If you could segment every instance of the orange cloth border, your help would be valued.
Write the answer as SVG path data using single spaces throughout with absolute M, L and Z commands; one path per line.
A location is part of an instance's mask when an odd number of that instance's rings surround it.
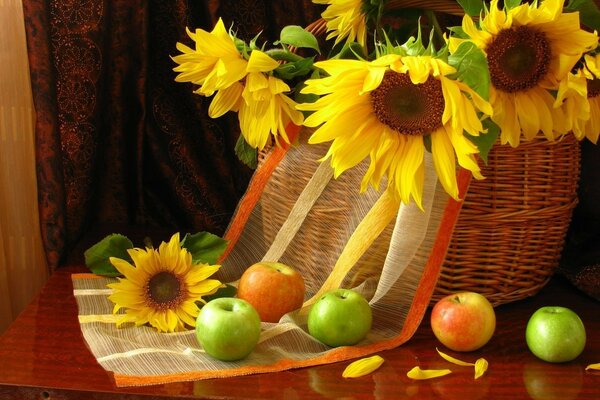
M 92 273 L 75 273 L 71 274 L 72 279 L 101 279 L 106 277 L 99 275 Z
M 248 189 L 238 205 L 237 209 L 234 214 L 234 218 L 231 222 L 225 234 L 224 239 L 228 241 L 228 246 L 217 263 L 221 263 L 228 255 L 236 244 L 251 213 L 261 196 L 269 178 L 279 163 L 290 148 L 290 144 L 284 142 L 281 146 L 277 146 L 270 154 L 265 162 L 254 174 L 249 184 Z M 287 126 L 286 131 L 290 143 L 294 142 L 300 130 L 300 126 L 291 123 Z
M 405 322 L 401 331 L 398 336 L 387 340 L 363 346 L 355 346 L 334 348 L 323 355 L 310 359 L 300 361 L 284 359 L 274 364 L 257 366 L 247 366 L 234 369 L 203 371 L 152 376 L 134 376 L 118 374 L 113 374 L 117 386 L 132 386 L 147 385 L 214 378 L 230 377 L 260 373 L 275 372 L 296 368 L 313 366 L 342 361 L 366 356 L 381 351 L 397 347 L 410 339 L 420 324 L 429 303 L 439 275 L 452 235 L 463 202 L 450 199 L 447 204 L 436 236 L 436 240 L 419 283 Z M 472 176 L 470 172 L 460 168 L 458 176 L 459 197 L 464 198 L 469 186 Z

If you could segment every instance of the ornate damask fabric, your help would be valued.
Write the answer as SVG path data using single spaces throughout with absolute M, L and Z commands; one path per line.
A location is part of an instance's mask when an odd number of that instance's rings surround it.
M 237 160 L 233 149 L 239 133 L 236 115 L 228 115 L 215 121 L 206 116 L 209 100 L 193 94 L 191 85 L 176 83 L 171 56 L 176 54 L 176 42 L 190 43 L 184 28 L 211 30 L 217 18 L 222 17 L 227 27 L 232 24 L 240 37 L 248 40 L 260 32 L 265 40 L 275 40 L 282 25 L 288 24 L 305 25 L 318 17 L 320 11 L 309 1 L 270 1 L 210 0 L 200 1 L 82 0 L 39 1 L 23 0 L 34 101 L 37 114 L 36 129 L 36 149 L 41 227 L 49 263 L 53 269 L 80 251 L 76 246 L 87 239 L 90 243 L 113 231 L 125 231 L 141 237 L 154 233 L 210 231 L 219 235 L 224 231 L 252 172 Z

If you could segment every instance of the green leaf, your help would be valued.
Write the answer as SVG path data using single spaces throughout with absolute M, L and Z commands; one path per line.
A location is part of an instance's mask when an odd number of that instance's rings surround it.
M 422 34 L 421 27 L 419 24 L 418 30 L 418 34 L 416 38 L 412 37 L 409 38 L 406 43 L 405 43 L 400 47 L 406 51 L 406 56 L 416 56 L 425 54 L 426 50 L 423 44 L 422 39 Z
M 294 25 L 289 25 L 284 27 L 281 31 L 280 36 L 280 40 L 274 44 L 282 43 L 300 48 L 308 48 L 316 50 L 320 55 L 320 50 L 318 44 L 318 42 L 315 36 L 300 26 Z
M 131 262 L 133 261 L 126 250 L 133 248 L 133 243 L 127 237 L 120 234 L 113 234 L 107 236 L 99 242 L 88 249 L 84 252 L 85 262 L 86 266 L 95 274 L 100 275 L 114 277 L 121 275 L 110 262 L 109 257 L 116 257 Z
M 505 0 L 504 3 L 505 8 L 506 10 L 510 10 L 521 5 L 522 1 L 520 0 Z
M 310 73 L 314 62 L 314 57 L 307 57 L 294 62 L 290 62 L 279 65 L 274 71 L 274 74 L 278 77 L 285 80 L 293 78 L 299 76 L 304 76 Z
M 483 134 L 483 133 L 478 136 L 473 136 L 465 132 L 465 136 L 478 147 L 479 151 L 479 155 L 487 166 L 488 160 L 488 156 L 489 152 L 493 146 L 496 142 L 499 134 L 500 133 L 500 129 L 491 119 L 487 118 L 482 122 L 485 129 L 487 129 L 487 133 Z
M 572 12 L 579 11 L 580 15 L 580 19 L 582 24 L 592 29 L 596 30 L 600 30 L 600 10 L 594 1 L 595 0 L 571 0 L 564 10 L 567 12 Z
M 473 42 L 463 42 L 454 53 L 447 58 L 450 65 L 457 69 L 457 73 L 453 74 L 453 78 L 460 80 L 469 86 L 483 98 L 487 100 L 489 98 L 490 76 L 486 58 L 482 50 L 477 47 Z
M 257 158 L 257 150 L 249 145 L 246 141 L 242 134 L 240 134 L 237 141 L 234 149 L 237 156 L 244 164 L 253 169 L 256 169 L 258 161 Z
M 208 232 L 200 232 L 192 235 L 187 234 L 182 241 L 181 246 L 191 253 L 193 264 L 204 263 L 214 265 L 225 250 L 228 244 L 228 241 Z
M 463 26 L 453 26 L 453 27 L 446 28 L 451 32 L 451 36 L 456 38 L 463 39 L 469 39 L 469 35 L 465 33 L 462 27 Z
M 457 0 L 457 1 L 465 11 L 465 13 L 471 16 L 479 16 L 481 11 L 483 10 L 484 4 L 482 0 Z

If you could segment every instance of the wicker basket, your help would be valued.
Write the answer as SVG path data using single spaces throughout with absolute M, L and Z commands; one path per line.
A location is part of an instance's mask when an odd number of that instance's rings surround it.
M 530 142 L 523 142 L 518 148 L 496 145 L 489 154 L 489 164 L 481 169 L 486 180 L 472 181 L 453 234 L 433 299 L 461 290 L 475 291 L 484 294 L 495 306 L 534 295 L 546 284 L 558 265 L 573 211 L 577 201 L 577 187 L 580 169 L 580 144 L 570 133 L 561 140 L 549 142 L 542 135 Z
M 473 179 L 456 225 L 431 303 L 450 293 L 466 290 L 484 294 L 494 306 L 535 295 L 550 279 L 558 265 L 574 207 L 577 203 L 577 190 L 580 168 L 580 145 L 571 133 L 551 143 L 541 134 L 530 142 L 522 142 L 517 149 L 497 143 L 490 152 L 487 165 L 481 168 L 486 179 L 479 181 Z M 298 196 L 284 171 L 272 177 L 268 189 L 272 200 L 265 204 L 273 214 L 266 217 L 279 220 L 287 215 L 292 206 L 291 201 Z M 392 227 L 388 227 L 364 256 L 350 279 L 357 282 L 372 276 L 385 259 L 385 252 L 391 236 Z M 385 6 L 391 9 L 415 7 L 453 15 L 463 15 L 463 10 L 455 0 L 392 0 Z M 343 196 L 336 196 L 336 203 L 323 205 L 322 216 L 330 222 L 327 226 L 335 230 L 335 220 L 343 216 Z M 333 236 L 330 231 L 324 232 L 315 229 L 312 237 L 296 238 L 307 243 L 324 243 Z M 305 28 L 322 39 L 326 31 L 326 23 L 322 18 Z M 259 157 L 260 162 L 264 156 L 264 151 Z
M 484 294 L 494 306 L 535 295 L 550 279 L 558 265 L 574 207 L 577 203 L 577 188 L 580 166 L 580 144 L 571 134 L 551 143 L 541 135 L 530 142 L 522 142 L 518 148 L 496 144 L 490 152 L 488 165 L 481 167 L 485 180 L 472 180 L 455 228 L 432 300 L 433 302 L 450 293 L 466 290 Z M 269 232 L 268 227 L 272 225 L 279 226 L 286 217 L 305 182 L 299 182 L 288 175 L 289 171 L 276 170 L 265 189 L 264 212 L 265 235 L 274 236 L 276 232 Z M 358 182 L 341 182 L 335 190 L 336 195 L 316 205 L 314 212 L 320 216 L 321 225 L 294 239 L 307 243 L 298 250 L 310 248 L 314 243 L 326 244 L 335 237 L 336 222 L 344 217 L 344 190 L 355 190 Z M 393 226 L 390 225 L 364 256 L 347 283 L 351 285 L 377 275 L 378 266 L 383 265 Z M 302 259 L 311 258 L 310 252 L 293 256 Z M 259 162 L 264 161 L 266 150 L 259 155 Z M 307 260 L 316 264 L 323 260 Z M 315 152 L 323 151 L 315 145 Z

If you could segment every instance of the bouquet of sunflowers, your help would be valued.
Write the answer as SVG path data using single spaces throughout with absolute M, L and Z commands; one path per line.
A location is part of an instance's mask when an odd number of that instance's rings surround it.
M 431 152 L 437 177 L 449 195 L 457 199 L 456 164 L 482 179 L 476 156 L 484 158 L 499 134 L 501 143 L 517 147 L 522 140 L 530 140 L 540 132 L 550 141 L 572 132 L 579 139 L 587 138 L 596 143 L 600 131 L 597 80 L 599 68 L 597 28 L 600 24 L 600 14 L 592 1 L 547 0 L 521 4 L 519 0 L 507 0 L 502 6 L 495 0 L 488 4 L 480 0 L 462 0 L 458 2 L 465 10 L 462 25 L 442 28 L 432 11 L 419 12 L 405 7 L 418 6 L 411 3 L 387 0 L 313 0 L 327 6 L 322 15 L 328 32 L 327 39 L 336 39 L 327 57 L 319 51 L 319 39 L 297 25 L 283 27 L 277 47 L 271 48 L 258 37 L 246 44 L 220 21 L 210 33 L 201 29 L 188 32 L 196 47 L 177 44 L 180 55 L 175 56 L 177 81 L 194 83 L 200 96 L 214 96 L 208 113 L 214 119 L 229 111 L 238 112 L 241 132 L 238 150 L 243 159 L 253 161 L 253 149 L 262 150 L 272 137 L 277 145 L 290 142 L 286 130 L 289 123 L 316 128 L 308 143 L 332 143 L 326 155 L 337 176 L 368 158 L 370 163 L 361 185 L 363 192 L 369 184 L 377 188 L 385 176 L 390 190 L 406 204 L 412 200 L 421 205 L 424 152 Z M 409 22 L 397 26 L 386 23 L 398 16 Z M 313 55 L 301 56 L 295 52 L 299 47 L 303 54 L 313 51 Z M 428 8 L 428 1 L 419 5 Z

